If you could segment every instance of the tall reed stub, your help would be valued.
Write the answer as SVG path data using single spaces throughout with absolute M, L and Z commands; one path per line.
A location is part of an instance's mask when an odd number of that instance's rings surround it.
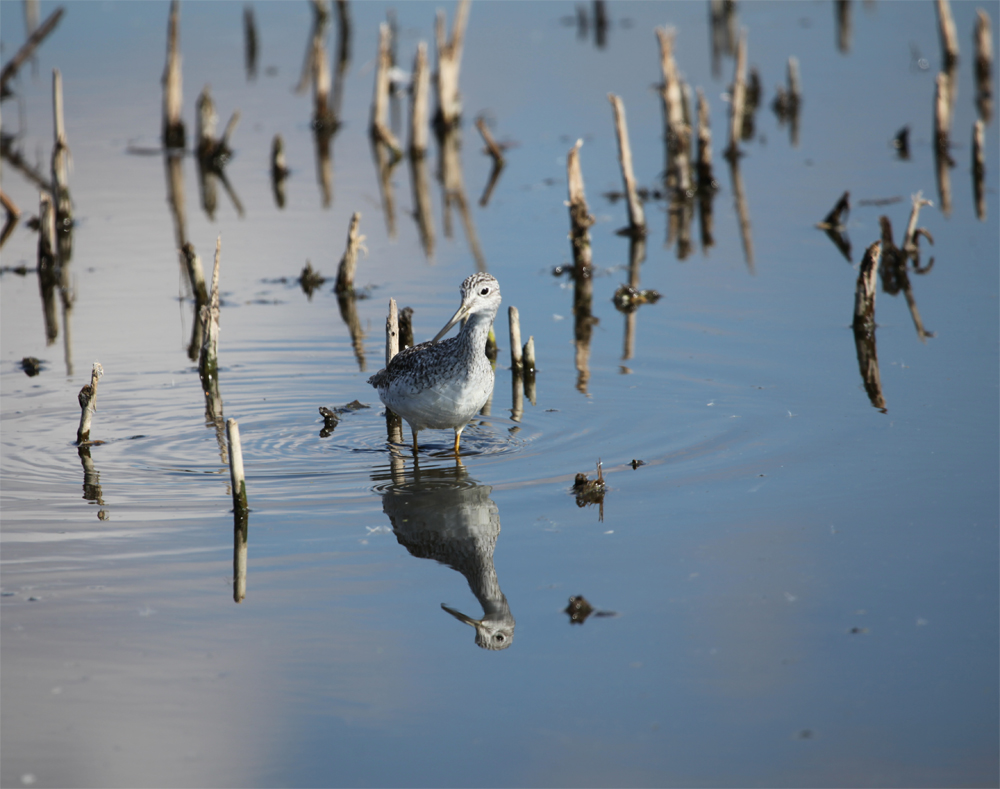
M 232 494 L 235 514 L 240 515 L 248 513 L 246 486 L 241 441 L 238 423 L 235 419 L 229 418 L 226 423 Z
M 442 136 L 459 123 L 462 109 L 461 95 L 459 89 L 459 79 L 465 31 L 468 20 L 470 0 L 459 0 L 454 20 L 450 40 L 446 34 L 446 20 L 444 11 L 438 10 L 435 27 L 438 65 L 436 82 L 437 86 L 438 109 L 434 121 L 438 134 Z
M 96 361 L 93 365 L 90 383 L 82 387 L 78 395 L 78 399 L 81 409 L 81 418 L 77 433 L 77 445 L 91 443 L 90 436 L 92 416 L 96 409 L 96 402 L 98 382 L 103 375 L 103 367 Z
M 7 98 L 15 94 L 8 88 L 8 83 L 20 69 L 21 65 L 33 56 L 34 51 L 55 28 L 61 19 L 65 11 L 64 7 L 60 7 L 47 17 L 44 23 L 38 27 L 29 35 L 28 39 L 8 62 L 4 66 L 0 74 L 0 98 Z
M 345 251 L 339 265 L 335 290 L 336 294 L 353 295 L 355 291 L 354 282 L 359 251 L 363 249 L 364 236 L 360 234 L 359 229 L 361 212 L 354 212 L 350 221 Z
M 620 164 L 626 195 L 629 223 L 628 232 L 632 234 L 644 235 L 647 231 L 643 207 L 636 186 L 632 163 L 632 157 L 625 114 L 624 105 L 620 97 L 613 94 L 607 94 L 613 109 Z
M 220 312 L 219 283 L 221 252 L 221 234 L 217 239 L 211 288 L 208 302 L 201 306 L 200 313 L 203 340 L 199 360 L 199 372 L 203 379 L 208 379 L 217 382 L 218 374 L 217 356 Z

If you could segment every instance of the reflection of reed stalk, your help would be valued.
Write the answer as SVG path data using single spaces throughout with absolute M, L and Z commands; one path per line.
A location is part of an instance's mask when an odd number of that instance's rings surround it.
M 881 241 L 875 241 L 867 250 L 860 266 L 856 287 L 853 326 L 856 331 L 864 331 L 872 335 L 875 328 L 875 302 L 877 277 L 879 262 L 881 255 Z
M 425 155 L 428 145 L 428 105 L 430 78 L 426 55 L 427 45 L 422 40 L 418 45 L 413 67 L 412 82 L 409 148 L 411 158 L 419 158 Z
M 163 85 L 163 125 L 162 140 L 165 148 L 185 148 L 185 127 L 181 119 L 182 101 L 182 79 L 181 60 L 179 48 L 179 0 L 172 0 L 168 24 L 167 59 L 162 81 Z
M 67 141 L 64 121 L 62 79 L 60 69 L 53 69 L 53 78 L 54 146 L 52 156 L 52 187 L 56 212 L 56 225 L 60 236 L 69 236 L 72 225 L 72 206 L 68 185 L 68 177 L 70 154 Z M 61 258 L 65 259 L 69 256 L 64 254 Z
M 747 32 L 745 27 L 741 32 L 736 45 L 736 62 L 733 82 L 730 90 L 731 102 L 730 106 L 729 143 L 726 155 L 732 159 L 739 155 L 738 141 L 742 138 L 743 119 L 746 97 L 747 49 Z
M 972 138 L 972 174 L 974 199 L 977 218 L 985 221 L 986 215 L 984 182 L 985 176 L 985 163 L 984 140 L 985 130 L 983 121 L 979 118 L 974 125 Z
M 7 89 L 7 83 L 17 72 L 23 63 L 33 56 L 34 51 L 55 28 L 62 16 L 65 9 L 60 7 L 55 10 L 45 21 L 42 25 L 36 28 L 19 50 L 4 66 L 0 76 L 0 94 L 5 98 L 10 94 Z
M 984 10 L 978 9 L 974 34 L 974 39 L 976 51 L 975 66 L 977 89 L 977 97 L 976 101 L 981 120 L 988 123 L 992 116 L 993 98 L 992 80 L 993 64 L 993 52 L 990 17 Z
M 388 118 L 391 60 L 391 32 L 388 23 L 380 23 L 379 38 L 376 66 L 375 84 L 370 125 L 370 133 L 374 142 L 384 144 L 391 150 L 394 158 L 399 158 L 402 154 L 400 145 L 389 126 Z

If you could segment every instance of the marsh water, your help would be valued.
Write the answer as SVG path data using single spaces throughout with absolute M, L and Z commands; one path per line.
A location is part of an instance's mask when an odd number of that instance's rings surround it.
M 178 257 L 160 115 L 168 4 L 76 2 L 11 85 L 18 96 L 3 103 L 3 131 L 27 167 L 47 174 L 52 143 L 51 71 L 62 72 L 74 215 L 68 310 L 53 300 L 48 323 L 36 269 L 38 186 L 5 158 L 2 189 L 25 213 L 2 250 L 2 456 L 1 783 L 7 786 L 985 786 L 998 783 L 998 219 L 996 117 L 987 121 L 985 216 L 977 218 L 971 171 L 976 100 L 971 43 L 976 4 L 952 3 L 960 44 L 951 150 L 950 212 L 941 211 L 931 118 L 941 55 L 934 3 L 742 3 L 736 12 L 764 93 L 735 169 L 724 158 L 734 57 L 713 51 L 708 4 L 609 3 L 601 26 L 589 4 L 475 2 L 471 8 L 462 61 L 461 201 L 444 200 L 434 143 L 428 158 L 430 237 L 416 220 L 415 172 L 404 159 L 382 183 L 368 134 L 378 28 L 393 7 L 398 65 L 408 71 L 419 40 L 433 45 L 435 4 L 351 3 L 351 48 L 324 187 L 308 92 L 296 93 L 313 19 L 309 3 L 254 3 L 258 62 L 247 70 L 242 4 L 187 2 L 180 7 L 185 119 L 192 148 L 195 96 L 209 82 L 221 124 L 240 110 L 225 178 L 206 202 L 194 157 L 179 158 L 185 234 L 208 268 L 221 235 L 220 410 L 213 410 L 189 352 L 195 311 Z M 419 455 L 388 445 L 383 407 L 366 379 L 383 366 L 388 297 L 412 308 L 416 341 L 430 339 L 458 306 L 458 284 L 479 267 L 497 276 L 502 290 L 495 389 L 489 411 L 464 432 L 460 462 L 452 456 L 450 431 L 422 432 Z M 707 238 L 696 215 L 682 245 L 663 194 L 664 146 L 656 25 L 675 26 L 677 68 L 709 101 L 718 188 Z M 859 261 L 887 215 L 900 238 L 917 191 L 934 203 L 920 211 L 926 274 L 909 277 L 928 337 L 918 336 L 903 293 L 876 295 L 878 389 L 850 329 Z M 622 96 L 649 228 L 639 285 L 661 295 L 626 317 L 611 301 L 631 272 L 626 209 L 608 92 Z M 552 271 L 571 264 L 565 157 L 577 138 L 590 210 L 594 270 L 589 341 L 580 347 L 571 278 Z M 365 235 L 353 336 L 332 286 L 354 211 Z M 506 306 L 515 305 L 537 351 L 534 399 L 520 394 L 510 368 Z M 247 532 L 235 531 L 223 417 L 239 421 L 250 509 Z M 795 129 L 770 108 L 790 55 L 800 62 L 802 99 Z M 75 446 L 79 392 L 97 361 L 103 366 L 89 448 Z M 491 164 L 472 121 L 482 114 L 505 149 L 506 167 L 484 201 Z M 25 40 L 24 4 L 0 3 L 4 63 Z M 815 227 L 848 190 L 847 255 Z M 506 628 L 505 649 L 480 649 L 476 631 L 441 605 L 474 621 L 489 618 Z M 282 135 L 290 173 L 278 204 L 268 161 L 274 135 Z M 602 463 L 604 503 L 576 499 L 574 479 Z M 296 281 L 307 261 L 328 280 L 308 296 Z M 583 595 L 596 611 L 579 624 L 565 612 L 569 597 Z M 404 141 L 408 102 L 402 94 L 392 116 Z M 344 409 L 331 432 L 317 408 Z M 891 142 L 909 124 L 908 159 Z M 37 376 L 21 368 L 24 356 L 41 360 Z

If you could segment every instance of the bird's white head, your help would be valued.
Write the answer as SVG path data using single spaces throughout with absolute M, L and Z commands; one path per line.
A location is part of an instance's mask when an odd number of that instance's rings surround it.
M 435 337 L 431 342 L 437 342 L 457 323 L 467 317 L 475 316 L 485 320 L 488 327 L 493 321 L 501 302 L 501 295 L 498 281 L 491 275 L 486 273 L 479 273 L 468 276 L 461 285 L 462 304 L 454 315 L 445 326 Z

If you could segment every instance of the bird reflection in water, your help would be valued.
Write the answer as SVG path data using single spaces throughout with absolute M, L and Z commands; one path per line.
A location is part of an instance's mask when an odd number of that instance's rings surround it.
M 464 467 L 459 463 L 452 467 L 421 469 L 417 466 L 404 472 L 398 465 L 388 475 L 375 474 L 375 480 L 391 480 L 391 484 L 382 490 L 383 510 L 389 518 L 398 541 L 414 556 L 434 560 L 459 572 L 464 576 L 483 610 L 482 619 L 476 619 L 443 604 L 442 608 L 460 621 L 475 627 L 475 643 L 482 648 L 492 650 L 506 649 L 512 643 L 515 621 L 499 584 L 493 560 L 493 554 L 500 527 L 498 508 L 490 498 L 491 488 L 469 478 Z

